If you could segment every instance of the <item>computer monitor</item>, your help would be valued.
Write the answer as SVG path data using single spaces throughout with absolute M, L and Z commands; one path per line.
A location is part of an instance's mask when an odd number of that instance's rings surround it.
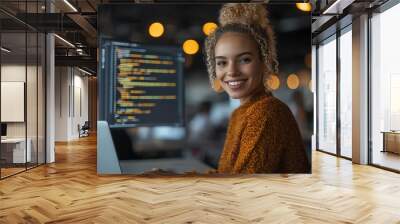
M 7 124 L 5 123 L 1 123 L 1 136 L 7 136 Z
M 104 40 L 103 50 L 101 62 L 107 62 L 101 64 L 101 78 L 104 88 L 105 99 L 104 108 L 104 117 L 108 122 L 111 127 L 165 126 L 179 126 L 183 125 L 184 113 L 184 95 L 183 66 L 184 58 L 180 48 L 176 46 L 147 45 L 143 44 Z

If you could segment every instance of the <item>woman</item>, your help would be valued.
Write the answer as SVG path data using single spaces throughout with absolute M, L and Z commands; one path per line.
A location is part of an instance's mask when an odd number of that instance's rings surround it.
M 309 165 L 299 129 L 291 112 L 285 104 L 273 96 L 266 86 L 266 81 L 269 74 L 276 73 L 278 64 L 276 57 L 274 35 L 267 18 L 267 12 L 262 4 L 225 4 L 221 9 L 219 18 L 220 26 L 205 40 L 205 50 L 207 67 L 212 87 L 218 92 L 225 91 L 231 98 L 240 100 L 240 105 L 231 115 L 223 151 L 219 160 L 218 173 L 304 173 L 309 172 Z

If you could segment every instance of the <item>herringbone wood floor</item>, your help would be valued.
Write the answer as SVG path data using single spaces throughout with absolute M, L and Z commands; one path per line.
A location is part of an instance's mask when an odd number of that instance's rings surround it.
M 172 223 L 374 223 L 400 223 L 400 175 L 368 166 L 352 165 L 351 162 L 318 152 L 313 152 L 313 175 L 293 175 L 285 176 L 279 175 L 245 176 L 232 178 L 198 177 L 170 177 L 158 178 L 123 176 L 96 176 L 96 139 L 92 137 L 66 144 L 57 144 L 56 153 L 57 163 L 40 167 L 7 179 L 0 181 L 0 223 Z

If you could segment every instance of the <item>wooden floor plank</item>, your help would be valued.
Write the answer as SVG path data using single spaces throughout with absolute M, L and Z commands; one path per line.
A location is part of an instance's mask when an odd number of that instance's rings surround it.
M 400 175 L 373 167 L 353 164 L 349 161 L 341 159 L 319 152 L 313 152 L 313 175 L 268 175 L 229 177 L 166 177 L 158 178 L 125 176 L 97 176 L 96 171 L 96 141 L 95 136 L 68 143 L 60 143 L 56 145 L 56 163 L 42 166 L 0 181 L 0 223 L 211 223 L 400 223 Z

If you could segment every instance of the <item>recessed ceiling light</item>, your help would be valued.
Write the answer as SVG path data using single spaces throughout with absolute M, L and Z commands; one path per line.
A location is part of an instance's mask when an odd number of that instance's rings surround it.
M 70 42 L 60 36 L 56 34 L 53 35 L 68 45 L 74 48 L 75 48 L 75 45 L 74 45 Z
M 79 70 L 84 73 L 90 76 L 93 74 L 85 70 L 78 67 L 78 71 Z
M 65 4 L 66 3 L 74 12 L 78 12 L 78 10 L 69 2 L 67 1 L 69 0 L 63 0 Z

